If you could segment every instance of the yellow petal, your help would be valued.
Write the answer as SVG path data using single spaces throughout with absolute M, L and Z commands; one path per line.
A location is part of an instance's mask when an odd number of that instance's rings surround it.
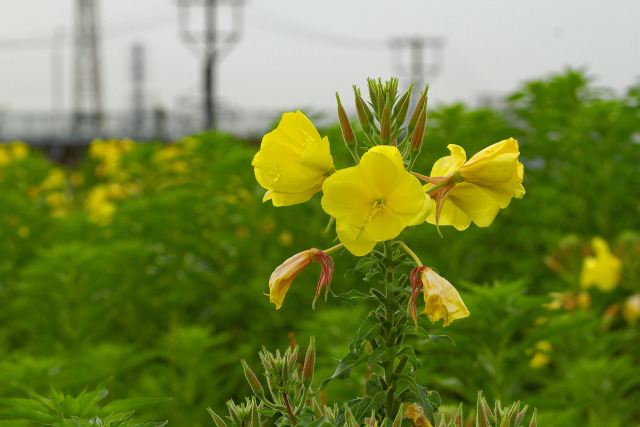
M 452 155 L 441 158 L 433 165 L 430 177 L 440 177 L 448 175 L 459 169 L 464 163 L 466 159 L 466 153 L 462 147 L 454 144 L 449 144 L 447 147 Z
M 362 233 L 360 229 L 348 223 L 340 222 L 342 223 L 336 224 L 336 231 L 341 243 L 354 255 L 359 256 L 367 255 L 375 247 L 376 242 L 368 239 L 364 233 Z

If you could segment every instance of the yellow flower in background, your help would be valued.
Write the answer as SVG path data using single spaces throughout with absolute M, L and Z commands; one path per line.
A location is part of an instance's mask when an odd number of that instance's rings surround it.
M 263 201 L 272 200 L 273 206 L 287 206 L 305 202 L 322 189 L 322 184 L 326 176 L 333 168 L 333 160 L 330 153 L 328 137 L 321 138 L 318 132 L 306 116 L 299 111 L 294 113 L 285 113 L 277 128 L 263 137 L 260 150 L 255 156 L 252 162 L 256 179 L 261 186 L 267 190 Z
M 295 278 L 307 267 L 313 262 L 320 262 L 322 266 L 322 270 L 315 297 L 313 304 L 314 304 L 322 288 L 326 284 L 326 291 L 328 292 L 333 272 L 333 261 L 329 256 L 319 249 L 312 248 L 312 249 L 301 252 L 289 258 L 274 271 L 271 276 L 269 282 L 270 296 L 270 302 L 275 304 L 277 310 L 281 307 L 285 296 Z
M 412 317 L 417 324 L 415 301 L 422 288 L 425 304 L 425 308 L 422 314 L 424 314 L 434 323 L 444 318 L 444 327 L 450 325 L 452 321 L 468 317 L 470 313 L 453 285 L 430 268 L 429 267 L 421 266 L 412 271 L 410 280 L 412 285 L 412 293 L 409 305 L 409 310 Z
M 336 229 L 339 239 L 350 252 L 358 256 L 363 256 L 370 252 L 377 242 L 389 240 L 398 236 L 406 226 L 422 224 L 432 208 L 432 201 L 425 194 L 421 184 L 417 178 L 405 170 L 401 154 L 395 146 L 385 146 L 379 145 L 372 148 L 363 155 L 358 165 L 337 171 L 325 180 L 322 189 L 324 194 L 321 201 L 324 211 L 336 218 Z
M 67 185 L 67 178 L 66 173 L 63 169 L 59 168 L 52 168 L 49 172 L 47 176 L 43 181 L 40 186 L 42 190 L 57 190 L 64 189 Z
M 506 208 L 513 197 L 522 198 L 525 192 L 522 182 L 524 174 L 524 166 L 518 161 L 519 151 L 517 140 L 511 138 L 489 146 L 466 161 L 466 153 L 462 147 L 453 144 L 447 145 L 452 155 L 439 159 L 433 166 L 430 178 L 426 178 L 430 183 L 425 185 L 425 191 L 438 184 L 444 185 L 430 194 L 436 201 L 436 208 L 427 219 L 429 223 L 440 225 L 451 225 L 460 230 L 466 229 L 473 222 L 480 227 L 487 227 L 492 223 L 500 209 Z
M 552 344 L 548 341 L 544 340 L 536 343 L 534 347 L 535 352 L 532 358 L 529 362 L 530 367 L 538 369 L 543 367 L 549 364 L 551 360 L 549 355 L 553 349 Z
M 27 157 L 30 153 L 30 149 L 28 145 L 24 143 L 19 141 L 15 141 L 8 144 L 0 144 L 0 167 L 10 163 L 10 162 L 15 161 L 21 160 Z
M 582 287 L 587 288 L 594 286 L 598 287 L 602 292 L 609 292 L 613 290 L 619 282 L 621 278 L 622 264 L 619 258 L 612 254 L 606 241 L 599 237 L 592 238 L 592 247 L 596 255 L 584 258 L 581 272 L 580 283 Z
M 434 427 L 431 423 L 426 417 L 422 407 L 415 403 L 407 406 L 407 407 L 403 415 L 405 419 L 406 418 L 411 420 L 413 426 L 420 427 Z
M 630 324 L 637 322 L 640 317 L 640 294 L 636 294 L 629 297 L 624 304 L 622 310 L 622 314 L 626 321 Z

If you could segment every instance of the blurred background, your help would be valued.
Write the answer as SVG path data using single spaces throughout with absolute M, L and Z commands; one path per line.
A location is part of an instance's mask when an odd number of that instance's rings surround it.
M 502 211 L 489 229 L 472 226 L 463 233 L 443 227 L 443 239 L 427 224 L 405 232 L 399 237 L 458 288 L 472 315 L 444 329 L 420 318 L 433 334 L 448 333 L 457 344 L 415 342 L 422 363 L 421 382 L 441 393 L 444 407 L 474 406 L 477 390 L 506 404 L 518 400 L 538 408 L 540 426 L 640 426 L 640 200 L 640 59 L 633 46 L 640 39 L 639 2 L 471 2 L 383 1 L 85 0 L 4 0 L 0 8 L 0 255 L 0 425 L 28 425 L 21 398 L 65 393 L 56 416 L 109 414 L 68 403 L 84 389 L 109 389 L 105 402 L 144 397 L 169 397 L 171 401 L 138 400 L 137 419 L 189 426 L 211 425 L 207 405 L 223 413 L 225 400 L 248 394 L 239 361 L 242 357 L 259 373 L 258 351 L 263 345 L 272 350 L 318 338 L 317 380 L 329 377 L 369 306 L 351 307 L 331 297 L 310 310 L 319 271 L 315 264 L 297 278 L 278 312 L 265 296 L 271 271 L 293 254 L 312 247 L 327 248 L 335 244 L 317 194 L 310 202 L 281 209 L 260 202 L 265 191 L 255 181 L 250 163 L 264 134 L 275 127 L 283 111 L 303 110 L 330 141 L 336 168 L 351 166 L 337 121 L 334 92 L 338 91 L 359 137 L 351 85 L 366 89 L 366 78 L 399 77 L 401 87 L 429 85 L 429 117 L 423 149 L 414 169 L 426 174 L 451 142 L 463 146 L 469 157 L 488 145 L 513 136 L 520 143 L 527 195 Z M 377 281 L 366 282 L 351 270 L 358 258 L 336 252 L 333 288 L 338 294 L 355 288 L 365 292 Z M 332 382 L 319 398 L 339 403 L 364 392 L 364 368 L 348 380 Z

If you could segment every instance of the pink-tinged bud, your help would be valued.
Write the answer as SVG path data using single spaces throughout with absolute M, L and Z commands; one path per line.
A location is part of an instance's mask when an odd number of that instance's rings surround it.
M 258 379 L 253 372 L 249 367 L 244 359 L 241 361 L 246 379 L 255 395 L 261 398 L 264 398 L 264 390 L 260 383 Z
M 315 337 L 312 336 L 310 339 L 310 344 L 307 350 L 303 367 L 302 377 L 304 386 L 309 386 L 311 383 L 313 378 L 315 362 L 315 356 L 316 352 L 315 347 Z
M 427 85 L 425 92 L 423 92 L 420 98 L 417 103 L 415 108 L 409 120 L 408 127 L 408 131 L 410 134 L 414 130 L 417 125 L 420 115 L 425 107 L 426 105 L 425 101 L 427 96 L 428 86 Z
M 418 119 L 417 125 L 412 136 L 411 145 L 411 154 L 415 159 L 420 152 L 423 141 L 424 134 L 427 120 L 426 107 L 425 107 L 420 115 Z
M 341 103 L 338 93 L 336 91 L 336 97 L 338 105 L 338 115 L 342 133 L 345 143 L 350 150 L 354 149 L 356 146 L 356 139 L 352 127 L 348 118 L 346 112 Z
M 211 408 L 207 408 L 208 411 L 212 417 L 214 422 L 215 423 L 217 427 L 227 427 L 225 423 L 222 418 L 215 413 Z
M 307 267 L 313 262 L 319 262 L 322 267 L 315 298 L 313 304 L 314 308 L 315 302 L 322 289 L 326 284 L 326 293 L 328 294 L 329 289 L 334 267 L 332 259 L 322 251 L 314 248 L 297 254 L 288 259 L 273 272 L 269 281 L 270 295 L 269 293 L 270 301 L 275 304 L 278 310 L 281 306 L 285 295 L 294 279 Z

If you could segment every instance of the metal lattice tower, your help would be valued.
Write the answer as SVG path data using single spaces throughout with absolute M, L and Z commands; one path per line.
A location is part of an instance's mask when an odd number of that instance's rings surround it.
M 88 134 L 98 134 L 101 130 L 103 118 L 103 109 L 101 83 L 100 54 L 100 44 L 98 26 L 98 0 L 76 0 L 74 22 L 73 106 L 73 119 L 72 128 L 75 133 Z
M 136 43 L 132 46 L 131 55 L 131 75 L 132 93 L 131 98 L 132 128 L 131 130 L 132 136 L 137 137 L 144 133 L 145 119 L 145 104 L 144 93 L 145 71 L 145 47 L 140 43 Z
M 411 110 L 415 107 L 415 103 L 419 97 L 419 92 L 424 89 L 426 82 L 426 78 L 434 79 L 439 75 L 442 69 L 444 41 L 441 37 L 406 37 L 404 38 L 395 38 L 391 40 L 391 44 L 392 54 L 396 56 L 392 60 L 398 74 L 408 76 L 410 82 L 413 82 L 418 95 L 412 97 Z M 409 49 L 409 66 L 402 64 L 405 62 L 402 53 L 405 49 Z M 424 54 L 425 50 L 431 50 L 430 63 L 426 63 L 424 59 Z
M 239 41 L 243 25 L 241 8 L 244 4 L 244 0 L 177 0 L 179 8 L 179 30 L 183 42 L 189 46 L 197 56 L 203 56 L 204 67 L 203 84 L 203 91 L 204 129 L 213 129 L 217 128 L 216 113 L 217 109 L 216 102 L 216 67 L 221 58 Z M 216 8 L 222 6 L 223 4 L 231 8 L 232 16 L 232 28 L 223 35 L 216 26 Z M 194 6 L 204 7 L 204 32 L 194 32 L 189 25 L 190 9 Z

